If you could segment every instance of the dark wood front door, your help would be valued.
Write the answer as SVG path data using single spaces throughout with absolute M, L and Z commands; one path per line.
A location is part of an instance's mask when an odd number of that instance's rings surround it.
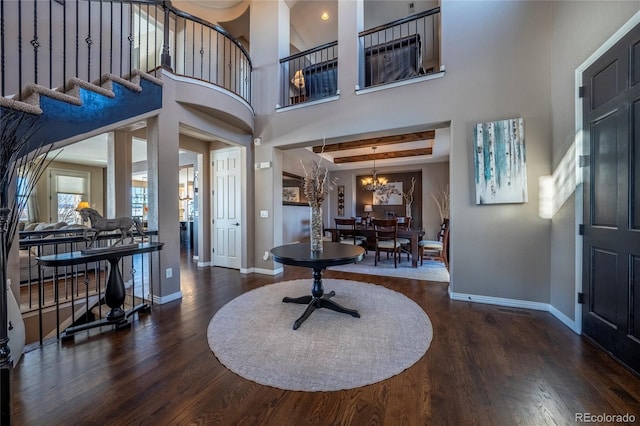
M 583 287 L 584 299 L 582 323 L 583 334 L 635 371 L 640 373 L 640 24 L 627 34 L 583 73 L 584 94 L 583 105 L 583 129 L 589 161 L 584 174 L 584 212 Z

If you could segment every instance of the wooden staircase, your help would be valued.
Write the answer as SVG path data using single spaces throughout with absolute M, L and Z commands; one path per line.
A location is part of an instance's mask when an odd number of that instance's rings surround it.
M 31 136 L 25 153 L 31 152 L 38 148 L 62 141 L 70 138 L 160 109 L 162 105 L 162 80 L 143 72 L 135 70 L 129 74 L 121 77 L 105 73 L 98 81 L 88 82 L 75 78 L 70 79 L 63 87 L 52 89 L 36 84 L 28 84 L 20 96 L 0 97 L 0 118 L 5 116 L 5 110 L 14 110 L 37 117 L 36 130 Z

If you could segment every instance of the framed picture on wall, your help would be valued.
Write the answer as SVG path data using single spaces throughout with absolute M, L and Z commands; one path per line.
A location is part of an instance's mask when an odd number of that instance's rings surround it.
M 283 187 L 283 194 L 282 196 L 283 202 L 300 202 L 300 188 L 296 186 L 297 187 Z
M 386 185 L 387 187 L 385 191 L 378 190 L 373 192 L 373 205 L 402 205 L 403 203 L 402 191 L 403 187 L 403 182 L 390 182 Z

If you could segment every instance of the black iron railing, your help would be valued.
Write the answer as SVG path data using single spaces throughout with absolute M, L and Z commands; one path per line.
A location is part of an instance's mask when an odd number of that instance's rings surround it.
M 20 99 L 26 84 L 33 83 L 54 89 L 62 87 L 72 77 L 91 82 L 98 82 L 103 74 L 109 73 L 122 77 L 137 69 L 156 75 L 162 66 L 178 74 L 206 81 L 233 92 L 250 103 L 251 98 L 251 60 L 245 48 L 223 28 L 177 10 L 168 1 L 148 0 L 0 0 L 0 88 L 2 96 Z
M 40 266 L 36 257 L 78 251 L 87 247 L 88 242 L 84 235 L 84 229 L 60 229 L 56 230 L 20 232 L 20 300 L 18 300 L 25 322 L 27 344 L 42 344 L 47 338 L 59 338 L 65 328 L 79 323 L 90 322 L 96 318 L 105 316 L 108 310 L 103 304 L 108 277 L 108 261 L 101 261 L 57 268 Z M 153 305 L 153 288 L 151 284 L 152 277 L 159 275 L 158 262 L 154 262 L 154 253 L 146 253 L 122 258 L 120 266 L 126 285 L 125 307 L 131 307 L 143 301 Z M 95 246 L 109 246 L 120 234 L 104 234 L 99 236 Z M 157 238 L 157 231 L 146 231 L 144 236 L 137 234 L 137 241 L 154 242 Z
M 436 8 L 398 20 L 359 33 L 360 53 L 359 87 L 369 87 L 418 77 L 440 71 L 440 8 Z
M 280 105 L 284 107 L 300 103 L 324 98 L 337 95 L 338 86 L 338 65 L 337 50 L 338 42 L 336 41 L 289 56 L 280 60 L 281 73 L 282 79 L 281 86 L 281 96 Z

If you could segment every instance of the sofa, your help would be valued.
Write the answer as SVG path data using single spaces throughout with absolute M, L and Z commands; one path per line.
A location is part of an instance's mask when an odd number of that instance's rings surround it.
M 20 248 L 19 252 L 20 266 L 20 280 L 22 284 L 32 281 L 37 281 L 39 267 L 35 257 L 80 250 L 85 245 L 81 238 L 88 227 L 83 225 L 69 224 L 62 222 L 56 223 L 30 223 L 19 226 Z M 54 273 L 54 268 L 44 267 L 41 273 L 42 278 L 51 278 Z M 85 265 L 78 265 L 76 269 L 65 271 L 59 269 L 58 274 L 85 271 Z M 89 270 L 95 269 L 95 265 L 88 265 Z M 70 242 L 70 237 L 75 237 L 74 242 Z

